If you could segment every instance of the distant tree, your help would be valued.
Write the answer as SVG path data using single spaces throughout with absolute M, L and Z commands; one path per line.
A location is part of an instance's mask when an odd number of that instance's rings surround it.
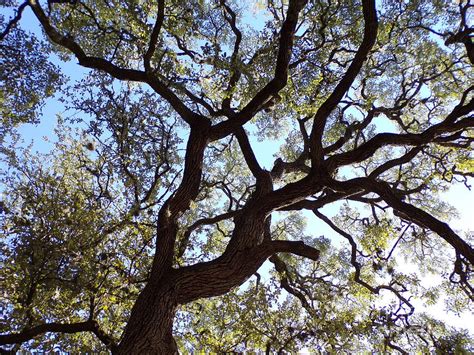
M 455 231 L 448 223 L 455 211 L 439 194 L 458 182 L 468 187 L 474 172 L 472 156 L 474 95 L 472 30 L 467 19 L 474 8 L 471 1 L 280 0 L 257 1 L 39 0 L 7 1 L 0 19 L 1 143 L 1 305 L 0 342 L 6 350 L 29 350 L 85 352 L 109 350 L 118 354 L 172 353 L 202 350 L 220 352 L 252 350 L 278 353 L 306 348 L 313 352 L 376 351 L 464 353 L 474 350 L 470 333 L 450 327 L 414 309 L 415 299 L 430 305 L 444 300 L 452 312 L 469 311 L 474 295 L 470 281 L 474 260 L 472 236 Z M 18 142 L 17 126 L 26 122 L 38 122 L 43 104 L 52 94 L 68 110 L 58 118 L 56 143 L 49 153 L 37 154 Z M 82 77 L 59 70 L 60 60 L 91 69 Z M 22 24 L 30 10 L 45 37 L 28 32 Z M 259 155 L 261 141 L 276 151 L 272 164 Z M 322 236 L 317 220 L 328 225 L 335 234 Z M 425 275 L 438 278 L 433 288 L 422 281 Z M 332 205 L 338 215 L 323 208 Z

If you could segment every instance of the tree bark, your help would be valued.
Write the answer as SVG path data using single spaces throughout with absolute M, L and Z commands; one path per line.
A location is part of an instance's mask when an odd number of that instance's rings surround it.
M 265 218 L 262 214 L 246 219 L 246 223 L 241 223 L 234 231 L 233 239 L 235 242 L 229 245 L 226 252 L 220 257 L 212 261 L 178 269 L 167 267 L 163 270 L 156 270 L 157 264 L 153 267 L 151 279 L 139 296 L 133 308 L 121 342 L 114 353 L 121 354 L 178 354 L 177 346 L 172 334 L 173 321 L 178 304 L 185 304 L 202 297 L 208 297 L 220 295 L 241 284 L 254 273 L 272 252 L 270 245 L 261 245 Z M 160 236 L 165 239 L 165 234 Z
M 177 345 L 172 335 L 173 321 L 177 307 L 176 296 L 169 281 L 163 280 L 162 284 L 149 283 L 140 294 L 132 310 L 131 316 L 125 330 L 123 338 L 116 350 L 112 353 L 117 354 L 177 354 L 178 350 Z

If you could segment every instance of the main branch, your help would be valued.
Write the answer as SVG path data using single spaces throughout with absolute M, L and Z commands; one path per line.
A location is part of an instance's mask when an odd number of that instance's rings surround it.
M 346 73 L 328 98 L 319 108 L 314 117 L 314 122 L 310 137 L 310 149 L 312 165 L 312 169 L 316 169 L 322 164 L 323 154 L 322 137 L 324 132 L 327 119 L 331 113 L 336 107 L 349 89 L 356 77 L 359 73 L 366 58 L 375 43 L 377 35 L 378 23 L 375 0 L 363 0 L 363 14 L 365 23 L 363 40 L 357 51 L 355 56 Z
M 48 37 L 55 43 L 71 51 L 76 57 L 81 66 L 102 71 L 107 73 L 116 79 L 121 80 L 141 82 L 149 84 L 154 90 L 158 94 L 166 100 L 180 116 L 184 121 L 191 125 L 197 126 L 202 124 L 206 119 L 190 110 L 174 92 L 157 78 L 156 76 L 141 70 L 122 68 L 103 58 L 96 57 L 87 55 L 81 46 L 70 37 L 62 35 L 50 22 L 37 0 L 29 0 L 29 4 Z M 163 3 L 161 4 L 157 22 L 152 33 L 148 50 L 145 56 L 145 64 L 148 66 L 155 47 L 158 34 L 161 27 L 160 18 Z

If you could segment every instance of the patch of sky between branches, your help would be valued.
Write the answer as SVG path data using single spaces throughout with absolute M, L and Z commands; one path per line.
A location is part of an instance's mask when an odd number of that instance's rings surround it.
M 59 102 L 59 96 L 62 95 L 59 91 L 55 96 L 47 100 L 41 108 L 40 123 L 36 124 L 23 124 L 18 128 L 18 132 L 23 142 L 18 143 L 26 145 L 31 144 L 31 148 L 40 153 L 47 153 L 51 151 L 57 139 L 54 133 L 54 129 L 58 123 L 58 115 L 64 114 L 65 109 L 62 103 Z M 90 70 L 80 66 L 74 61 L 62 61 L 55 53 L 50 53 L 50 61 L 59 67 L 61 71 L 67 78 L 69 82 L 79 80 L 89 74 Z M 43 34 L 38 24 L 38 20 L 34 16 L 30 7 L 26 7 L 22 15 L 22 18 L 19 24 L 23 30 L 34 34 L 39 38 L 44 38 Z M 12 17 L 13 13 L 10 9 L 1 8 L 0 13 L 8 19 Z

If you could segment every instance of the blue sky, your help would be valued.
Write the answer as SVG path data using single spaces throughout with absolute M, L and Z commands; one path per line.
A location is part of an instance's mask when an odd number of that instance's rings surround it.
M 55 138 L 53 132 L 56 122 L 56 115 L 64 112 L 64 106 L 54 98 L 47 101 L 44 107 L 42 119 L 40 125 L 33 125 L 27 124 L 21 127 L 19 131 L 26 144 L 33 140 L 34 144 L 33 149 L 42 152 L 48 152 L 53 146 L 49 143 L 44 141 L 41 137 L 46 136 L 53 142 Z M 474 196 L 474 188 L 470 191 L 461 184 L 456 184 L 447 192 L 442 194 L 443 198 L 447 201 L 456 206 L 459 212 L 459 218 L 455 218 L 448 222 L 462 235 L 469 232 L 472 234 L 474 230 L 474 210 L 473 206 Z M 254 148 L 258 159 L 262 166 L 270 169 L 275 159 L 274 154 L 279 150 L 279 141 L 266 141 L 262 142 L 252 139 L 252 144 Z M 327 237 L 332 237 L 339 240 L 329 228 L 308 213 L 308 224 L 307 233 L 316 236 L 324 235 Z M 82 68 L 73 61 L 68 63 L 60 62 L 58 58 L 53 58 L 54 62 L 61 67 L 65 73 L 71 77 L 71 80 L 77 80 L 84 76 L 88 71 Z M 474 324 L 474 316 L 470 314 L 465 314 L 462 318 L 458 318 L 451 315 L 447 316 L 443 314 L 439 306 L 434 308 L 436 315 L 443 318 L 450 323 L 456 325 L 465 327 L 469 324 Z M 23 28 L 38 33 L 38 26 L 29 9 L 25 11 L 21 24 Z M 326 207 L 322 212 L 330 216 L 334 215 L 338 209 L 334 207 Z M 255 15 L 249 23 L 258 28 L 262 24 Z M 389 130 L 389 126 L 382 125 L 378 127 L 384 127 Z

